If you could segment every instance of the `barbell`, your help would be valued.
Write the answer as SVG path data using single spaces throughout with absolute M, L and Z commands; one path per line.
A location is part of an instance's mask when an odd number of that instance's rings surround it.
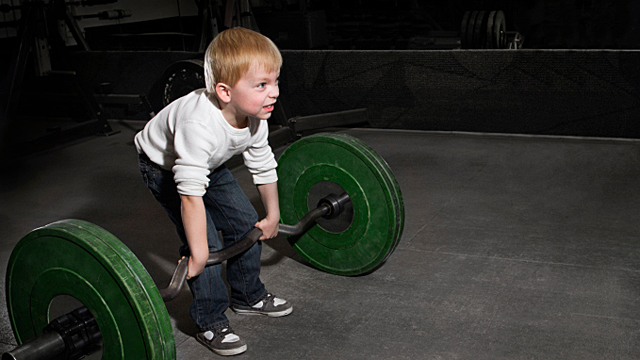
M 164 302 L 174 299 L 182 288 L 187 272 L 187 260 L 181 259 L 166 289 L 159 290 L 142 264 L 124 244 L 108 231 L 90 222 L 70 219 L 58 221 L 31 231 L 19 241 L 12 251 L 7 268 L 5 286 L 9 320 L 19 347 L 2 355 L 2 360 L 41 359 L 78 359 L 99 349 L 103 359 L 176 359 L 173 331 Z M 297 252 L 314 267 L 332 274 L 350 276 L 370 273 L 382 265 L 399 244 L 404 224 L 404 207 L 400 188 L 386 161 L 360 140 L 345 134 L 323 133 L 302 138 L 290 145 L 278 159 L 278 183 L 281 214 L 280 234 L 287 236 Z M 210 254 L 207 265 L 217 264 L 250 248 L 262 234 L 256 227 L 239 243 Z M 51 305 L 62 297 L 70 297 L 78 305 L 70 312 L 54 318 Z

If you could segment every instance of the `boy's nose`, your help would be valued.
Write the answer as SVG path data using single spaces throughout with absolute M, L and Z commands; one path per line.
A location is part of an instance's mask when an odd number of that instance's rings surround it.
M 279 88 L 280 87 L 276 86 L 274 88 L 273 86 L 271 93 L 270 92 L 270 97 L 275 98 L 279 97 Z

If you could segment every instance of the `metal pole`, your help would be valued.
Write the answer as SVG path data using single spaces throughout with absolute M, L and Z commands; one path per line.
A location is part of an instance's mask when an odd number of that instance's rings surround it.
M 54 358 L 59 355 L 65 353 L 66 349 L 64 340 L 60 334 L 56 332 L 47 332 L 2 355 L 2 360 L 42 360 Z

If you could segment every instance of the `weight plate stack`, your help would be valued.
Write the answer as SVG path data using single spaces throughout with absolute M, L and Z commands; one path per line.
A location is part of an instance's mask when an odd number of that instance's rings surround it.
M 16 340 L 21 344 L 40 335 L 45 326 L 53 319 L 49 319 L 49 309 L 53 300 L 60 296 L 71 296 L 87 307 L 95 318 L 103 339 L 103 358 L 113 360 L 147 359 L 151 360 L 166 359 L 176 359 L 175 346 L 172 328 L 166 308 L 157 288 L 147 271 L 131 251 L 114 236 L 96 225 L 80 220 L 62 220 L 32 231 L 20 240 L 12 252 L 7 269 L 5 286 L 9 318 Z
M 294 239 L 294 248 L 312 265 L 324 271 L 339 275 L 359 275 L 371 272 L 380 266 L 396 248 L 401 238 L 404 222 L 404 207 L 400 188 L 386 162 L 373 150 L 361 141 L 345 134 L 324 133 L 302 138 L 287 148 L 280 158 L 278 167 L 280 203 L 282 222 L 288 224 L 295 224 L 314 206 L 308 202 L 312 189 L 319 184 L 328 182 L 336 185 L 349 195 L 353 209 L 351 224 L 346 229 L 338 231 L 318 225 L 314 226 L 298 239 Z
M 461 49 L 503 49 L 507 48 L 507 41 L 505 33 L 506 29 L 506 25 L 505 16 L 503 11 L 467 11 L 464 13 L 461 25 Z

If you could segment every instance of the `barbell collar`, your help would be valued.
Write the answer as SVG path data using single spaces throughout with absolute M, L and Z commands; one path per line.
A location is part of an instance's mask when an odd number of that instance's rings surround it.
M 328 219 L 333 219 L 337 217 L 344 211 L 346 204 L 350 202 L 350 196 L 345 192 L 339 196 L 332 193 L 321 199 L 319 201 L 317 205 L 319 207 L 323 205 L 329 206 L 330 211 L 322 217 Z

